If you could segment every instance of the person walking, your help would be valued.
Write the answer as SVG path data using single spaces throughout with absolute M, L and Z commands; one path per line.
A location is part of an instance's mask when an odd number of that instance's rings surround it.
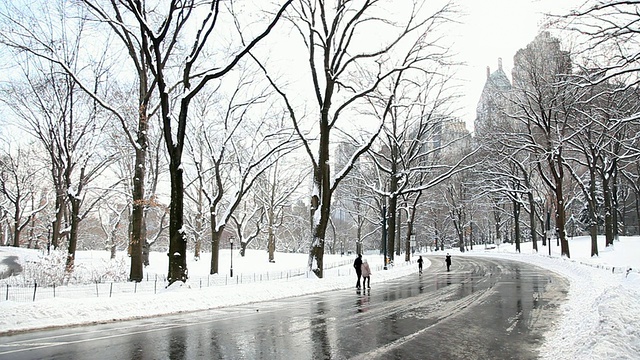
M 356 288 L 360 290 L 360 284 L 362 273 L 362 267 L 361 269 L 362 263 L 362 255 L 358 253 L 357 257 L 354 262 L 353 267 L 354 267 L 356 271 L 357 279 Z
M 366 259 L 362 259 L 361 271 L 363 280 L 362 285 L 364 289 L 366 285 L 366 288 L 370 289 L 370 279 L 371 271 Z
M 423 261 L 422 256 L 419 256 L 419 259 L 417 260 L 419 269 L 419 274 L 422 274 L 423 266 Z
M 445 259 L 445 260 L 447 268 L 447 271 L 450 271 L 450 267 L 452 262 L 451 260 L 451 256 L 448 252 Z

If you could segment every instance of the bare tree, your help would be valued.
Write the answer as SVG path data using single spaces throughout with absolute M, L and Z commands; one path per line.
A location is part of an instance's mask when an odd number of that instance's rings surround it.
M 294 160 L 285 158 L 280 158 L 266 172 L 261 175 L 254 186 L 252 191 L 255 197 L 255 202 L 260 205 L 266 222 L 267 248 L 269 262 L 275 262 L 276 241 L 278 230 L 283 224 L 285 207 L 291 203 L 292 195 L 298 191 L 301 184 L 307 177 L 305 176 L 306 172 L 296 163 L 294 167 Z
M 95 101 L 85 96 L 69 75 L 58 73 L 55 69 L 33 58 L 21 65 L 25 85 L 21 86 L 15 81 L 7 92 L 11 97 L 12 111 L 23 120 L 20 126 L 36 138 L 48 154 L 53 182 L 56 193 L 55 217 L 52 228 L 52 244 L 57 248 L 59 238 L 64 235 L 68 235 L 68 270 L 73 268 L 79 223 L 84 216 L 81 210 L 86 194 L 87 186 L 99 176 L 113 160 L 112 156 L 101 146 L 106 122 Z M 71 48 L 68 59 L 70 67 L 77 66 L 76 54 Z M 68 227 L 62 227 L 65 214 L 68 214 Z M 95 83 L 99 83 L 99 77 L 95 77 Z M 89 205 L 87 211 L 93 206 Z
M 126 235 L 127 231 L 123 231 L 123 227 L 122 225 L 128 206 L 120 204 L 120 206 L 111 199 L 107 201 L 102 202 L 98 208 L 98 216 L 100 223 L 100 227 L 104 234 L 106 239 L 105 244 L 109 250 L 111 259 L 115 259 L 118 247 L 126 246 Z
M 228 85 L 232 90 L 228 95 L 221 90 L 216 92 L 219 98 L 204 97 L 198 112 L 199 128 L 194 133 L 194 141 L 188 141 L 188 149 L 193 156 L 194 181 L 202 191 L 208 208 L 212 253 L 210 274 L 218 273 L 218 251 L 227 223 L 252 187 L 261 176 L 282 157 L 298 147 L 292 129 L 280 126 L 282 116 L 274 106 L 265 111 L 264 106 L 271 103 L 271 94 L 251 74 L 250 68 L 240 75 L 238 81 Z M 262 204 L 254 203 L 254 209 L 247 212 L 253 212 L 263 208 Z
M 291 90 L 287 90 L 281 85 L 274 85 L 285 99 L 295 128 L 303 142 L 305 149 L 313 168 L 313 186 L 311 192 L 311 227 L 312 237 L 308 266 L 319 277 L 323 277 L 323 258 L 325 246 L 325 236 L 331 213 L 331 198 L 336 188 L 351 170 L 359 157 L 368 150 L 379 133 L 383 123 L 381 118 L 371 114 L 362 114 L 359 109 L 367 104 L 367 99 L 376 89 L 402 70 L 415 66 L 433 54 L 423 46 L 410 45 L 407 51 L 405 41 L 415 44 L 425 44 L 430 31 L 446 21 L 452 10 L 450 3 L 431 11 L 421 7 L 417 1 L 405 6 L 406 12 L 399 11 L 395 14 L 403 18 L 402 23 L 390 18 L 392 3 L 368 0 L 363 2 L 340 1 L 333 3 L 315 0 L 299 0 L 288 14 L 305 45 L 312 100 L 315 104 L 313 131 L 308 134 L 302 117 L 298 115 Z M 342 126 L 344 119 L 373 123 L 377 122 L 379 126 L 370 126 L 368 131 L 349 135 L 358 145 L 347 163 L 332 176 L 330 168 L 331 163 L 330 146 L 343 135 L 354 132 Z M 444 50 L 434 45 L 436 53 Z
M 169 157 L 169 171 L 171 183 L 171 198 L 169 228 L 169 259 L 168 280 L 171 284 L 176 281 L 186 281 L 188 277 L 186 258 L 186 240 L 183 233 L 184 210 L 183 193 L 184 189 L 182 159 L 187 124 L 191 102 L 212 80 L 219 79 L 231 72 L 242 58 L 271 31 L 291 0 L 278 7 L 276 13 L 266 27 L 247 45 L 228 55 L 219 54 L 217 63 L 208 53 L 209 39 L 217 34 L 228 35 L 228 28 L 225 16 L 231 23 L 239 21 L 236 16 L 224 6 L 224 2 L 219 0 L 202 3 L 196 0 L 182 1 L 177 0 L 156 4 L 150 9 L 145 2 L 138 0 L 111 1 L 114 16 L 109 16 L 110 21 L 122 22 L 122 19 L 134 19 L 130 25 L 120 27 L 127 30 L 123 35 L 138 34 L 142 54 L 140 58 L 153 76 L 158 97 L 165 144 Z M 181 41 L 190 42 L 186 50 L 182 45 Z M 178 98 L 174 108 L 172 97 Z M 176 84 L 173 79 L 178 79 Z
M 101 106 L 110 111 L 120 125 L 124 135 L 135 155 L 135 163 L 129 176 L 132 180 L 131 246 L 130 250 L 131 260 L 130 280 L 137 281 L 142 280 L 142 253 L 144 226 L 144 208 L 148 203 L 144 188 L 146 172 L 147 140 L 149 105 L 155 82 L 150 80 L 150 73 L 144 60 L 141 48 L 148 46 L 143 38 L 139 38 L 135 32 L 131 31 L 120 13 L 116 2 L 106 3 L 95 1 L 82 1 L 85 6 L 70 7 L 62 1 L 44 3 L 39 7 L 21 6 L 7 7 L 4 15 L 11 31 L 5 32 L 4 43 L 55 64 L 78 84 L 79 88 L 93 98 Z M 70 66 L 67 55 L 60 49 L 65 49 L 72 44 L 57 45 L 67 40 L 54 38 L 56 31 L 53 27 L 49 29 L 32 28 L 32 24 L 39 24 L 44 16 L 50 24 L 59 23 L 61 29 L 70 28 L 76 24 L 85 32 L 89 32 L 87 22 L 90 15 L 85 11 L 88 9 L 120 39 L 136 73 L 138 82 L 138 96 L 112 96 L 119 93 L 115 85 L 117 73 L 108 78 L 106 70 L 102 75 L 101 84 L 96 86 L 82 76 L 82 67 Z M 112 44 L 108 35 L 100 33 L 100 29 L 93 29 L 93 34 L 83 39 L 82 47 L 78 46 L 79 53 L 86 43 L 93 42 L 95 38 L 104 39 L 106 44 L 104 52 L 97 51 L 95 43 L 91 45 L 91 50 L 77 55 L 80 61 L 89 63 L 94 62 L 99 63 L 108 61 L 119 62 L 113 50 L 117 47 Z M 109 95 L 105 96 L 102 86 L 111 90 Z
M 575 115 L 573 105 L 576 100 L 573 87 L 567 81 L 571 74 L 571 62 L 568 52 L 561 50 L 560 41 L 544 31 L 531 43 L 526 48 L 519 50 L 514 59 L 513 82 L 514 88 L 513 113 L 509 115 L 519 121 L 527 131 L 523 139 L 523 146 L 529 151 L 537 156 L 536 163 L 542 180 L 553 194 L 555 205 L 556 231 L 560 241 L 562 255 L 569 257 L 570 253 L 565 229 L 566 219 L 566 196 L 564 187 L 568 175 L 565 174 L 566 162 L 565 153 L 567 137 L 571 135 L 568 126 Z
M 409 261 L 411 240 L 416 210 L 422 193 L 449 179 L 454 175 L 472 167 L 465 162 L 473 155 L 473 151 L 468 151 L 469 135 L 461 121 L 456 121 L 451 115 L 450 103 L 455 96 L 451 88 L 451 78 L 446 75 L 444 64 L 437 64 L 438 71 L 431 69 L 402 70 L 391 88 L 385 92 L 379 92 L 379 101 L 387 107 L 388 111 L 381 112 L 382 116 L 386 117 L 378 151 L 370 151 L 373 160 L 385 178 L 383 182 L 385 186 L 377 191 L 388 199 L 388 249 L 396 249 L 395 255 L 400 255 L 401 244 L 405 246 L 405 261 Z M 404 208 L 408 220 L 404 245 L 401 241 L 400 217 Z M 391 253 L 389 257 L 393 260 L 395 254 Z M 437 59 L 443 62 L 444 56 Z
M 230 218 L 232 223 L 231 227 L 234 234 L 240 245 L 240 255 L 244 257 L 245 256 L 248 245 L 258 238 L 261 234 L 265 213 L 264 209 L 247 203 L 250 203 L 246 196 L 244 199 L 242 209 L 238 208 L 238 210 L 242 210 L 237 216 L 233 214 Z M 269 262 L 274 262 L 271 258 Z
M 587 84 L 599 88 L 596 92 L 617 93 L 622 94 L 635 91 L 640 83 L 639 71 L 637 60 L 640 55 L 640 29 L 638 22 L 640 15 L 637 10 L 639 3 L 635 1 L 612 0 L 608 1 L 586 2 L 578 9 L 560 18 L 556 25 L 562 30 L 566 30 L 577 39 L 575 53 L 582 70 L 578 75 L 580 86 Z M 604 172 L 608 173 L 606 181 L 613 181 L 608 188 L 603 187 L 605 199 L 604 205 L 609 207 L 613 203 L 617 203 L 617 189 L 618 159 L 607 157 L 611 163 L 601 165 Z M 618 236 L 617 205 L 604 214 L 610 217 L 605 219 L 607 246 Z M 612 122 L 616 122 L 625 127 L 637 127 L 637 122 L 640 118 L 640 112 L 637 108 L 631 112 L 618 114 L 612 113 Z M 615 148 L 609 148 L 608 151 L 619 152 L 626 152 L 624 143 L 637 143 L 637 132 L 633 131 L 610 143 Z M 640 215 L 636 214 L 636 222 Z M 640 194 L 636 193 L 636 200 Z M 605 93 L 605 97 L 611 96 Z
M 32 158 L 34 154 L 29 150 L 28 145 L 25 149 L 19 145 L 13 150 L 11 144 L 6 144 L 3 148 L 0 154 L 0 191 L 12 209 L 7 207 L 7 212 L 12 212 L 13 246 L 20 247 L 20 239 L 22 231 L 32 222 L 33 218 L 47 206 L 47 203 L 36 203 L 35 200 L 38 195 L 38 187 L 36 182 L 40 174 L 45 169 L 36 165 Z

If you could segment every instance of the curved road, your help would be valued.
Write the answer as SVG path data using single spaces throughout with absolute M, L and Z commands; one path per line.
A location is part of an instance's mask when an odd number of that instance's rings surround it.
M 141 320 L 18 334 L 0 337 L 0 359 L 331 359 L 535 359 L 543 336 L 558 313 L 558 305 L 565 299 L 568 282 L 546 270 L 523 263 L 485 258 L 455 257 L 450 272 L 446 271 L 443 259 L 426 257 L 433 262 L 421 275 L 416 274 L 392 281 L 376 284 L 373 274 L 373 289 L 358 293 L 354 290 L 345 290 L 241 306 Z

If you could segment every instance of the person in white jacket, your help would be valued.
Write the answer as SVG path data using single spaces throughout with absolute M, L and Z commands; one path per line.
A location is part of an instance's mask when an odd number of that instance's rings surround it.
M 370 279 L 371 271 L 368 263 L 366 259 L 363 259 L 362 266 L 361 264 L 361 269 L 363 281 L 363 288 L 365 288 L 365 286 L 370 289 Z

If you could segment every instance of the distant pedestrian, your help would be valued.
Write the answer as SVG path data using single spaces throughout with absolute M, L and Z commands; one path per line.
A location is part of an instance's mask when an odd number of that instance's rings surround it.
M 448 271 L 450 271 L 450 267 L 452 262 L 451 259 L 451 255 L 448 253 L 447 253 L 445 261 L 446 262 L 447 270 Z
M 422 256 L 419 256 L 419 259 L 417 260 L 419 269 L 419 274 L 422 274 L 423 266 L 423 261 Z
M 358 253 L 357 257 L 354 262 L 353 267 L 354 267 L 356 271 L 357 279 L 356 288 L 359 289 L 360 289 L 360 282 L 362 274 L 362 268 L 361 270 L 362 262 L 362 255 Z
M 363 280 L 362 285 L 364 289 L 366 285 L 366 288 L 370 289 L 370 279 L 371 271 L 366 259 L 362 259 L 361 271 Z

